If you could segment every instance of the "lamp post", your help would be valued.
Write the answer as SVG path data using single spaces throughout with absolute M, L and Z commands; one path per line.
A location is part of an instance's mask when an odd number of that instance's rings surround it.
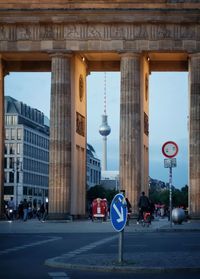
M 14 175 L 14 193 L 16 204 L 16 209 L 18 206 L 18 194 L 19 196 L 18 189 L 18 184 L 20 181 L 20 174 L 22 171 L 22 161 L 18 160 L 20 159 L 16 159 L 15 158 L 13 171 Z

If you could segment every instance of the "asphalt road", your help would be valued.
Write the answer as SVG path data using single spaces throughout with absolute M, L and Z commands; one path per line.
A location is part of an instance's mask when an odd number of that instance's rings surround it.
M 144 269 L 144 273 L 137 273 L 133 274 L 129 273 L 113 272 L 98 272 L 94 270 L 90 271 L 74 270 L 67 270 L 67 269 L 51 267 L 44 265 L 45 260 L 75 251 L 79 250 L 83 257 L 88 258 L 96 254 L 103 254 L 105 258 L 114 253 L 117 260 L 118 246 L 118 241 L 116 238 L 106 243 L 103 243 L 89 250 L 85 249 L 81 250 L 81 248 L 96 242 L 116 235 L 116 233 L 67 233 L 44 234 L 0 234 L 0 279 L 35 279 L 40 278 L 44 279 L 48 278 L 59 279 L 73 279 L 92 278 L 99 279 L 114 278 L 118 279 L 129 278 L 138 278 L 149 279 L 153 278 L 172 279 L 199 278 L 199 272 L 188 272 L 181 270 L 177 273 L 166 273 L 149 273 L 147 269 Z M 153 233 L 126 233 L 124 241 L 124 253 L 128 255 L 130 253 L 152 252 L 152 255 L 161 252 L 167 253 L 172 252 L 200 252 L 200 234 L 197 232 L 155 232 Z

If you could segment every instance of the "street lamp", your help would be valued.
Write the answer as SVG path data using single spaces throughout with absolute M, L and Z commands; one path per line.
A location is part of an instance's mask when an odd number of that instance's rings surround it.
M 21 161 L 18 159 L 17 158 L 14 162 L 14 166 L 13 170 L 14 176 L 14 195 L 16 203 L 16 209 L 18 206 L 18 184 L 20 181 L 20 174 L 23 170 L 22 169 L 22 161 Z

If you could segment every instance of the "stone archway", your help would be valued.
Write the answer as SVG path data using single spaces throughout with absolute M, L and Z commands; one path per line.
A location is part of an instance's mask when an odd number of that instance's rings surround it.
M 85 119 L 86 115 L 85 100 L 80 98 L 80 76 L 83 85 L 88 71 L 97 70 L 121 70 L 120 154 L 120 181 L 136 211 L 136 204 L 142 185 L 146 185 L 148 174 L 148 101 L 147 96 L 149 72 L 154 69 L 183 70 L 189 70 L 190 76 L 190 176 L 189 180 L 190 192 L 190 212 L 193 217 L 200 217 L 200 139 L 199 116 L 200 76 L 200 4 L 190 0 L 165 0 L 155 3 L 149 0 L 131 2 L 126 0 L 116 1 L 95 1 L 85 0 L 81 2 L 77 1 L 57 0 L 52 3 L 48 0 L 39 1 L 20 1 L 8 0 L 0 5 L 0 128 L 1 132 L 0 141 L 0 149 L 1 153 L 0 168 L 1 202 L 3 198 L 3 175 L 4 125 L 3 115 L 4 109 L 4 75 L 10 71 L 36 71 L 47 70 L 52 72 L 51 91 L 52 101 L 51 105 L 50 168 L 50 215 L 54 218 L 65 218 L 68 214 L 77 215 L 84 214 L 85 163 L 86 149 Z M 81 176 L 76 175 L 81 172 Z

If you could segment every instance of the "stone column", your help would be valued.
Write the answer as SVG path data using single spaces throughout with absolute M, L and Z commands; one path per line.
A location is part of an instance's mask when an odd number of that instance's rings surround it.
M 137 205 L 140 193 L 141 187 L 142 154 L 141 145 L 142 141 L 141 130 L 141 107 L 140 84 L 140 54 L 127 53 L 121 55 L 121 83 L 120 118 L 120 188 L 126 190 L 126 196 L 130 200 L 133 209 L 133 213 L 137 213 Z
M 51 98 L 50 121 L 50 142 L 49 187 L 49 219 L 65 219 L 68 217 L 70 209 L 70 198 L 71 176 L 71 81 L 70 66 L 71 60 L 70 55 L 54 54 L 56 55 L 52 55 L 52 66 L 51 89 Z
M 200 53 L 196 54 L 190 55 L 190 68 L 189 66 L 190 74 L 190 78 L 189 82 L 190 86 L 190 121 L 189 136 L 190 140 L 189 147 L 189 209 L 191 217 L 200 217 Z
M 2 59 L 0 55 L 0 218 L 3 218 L 4 208 L 4 166 L 4 67 Z

